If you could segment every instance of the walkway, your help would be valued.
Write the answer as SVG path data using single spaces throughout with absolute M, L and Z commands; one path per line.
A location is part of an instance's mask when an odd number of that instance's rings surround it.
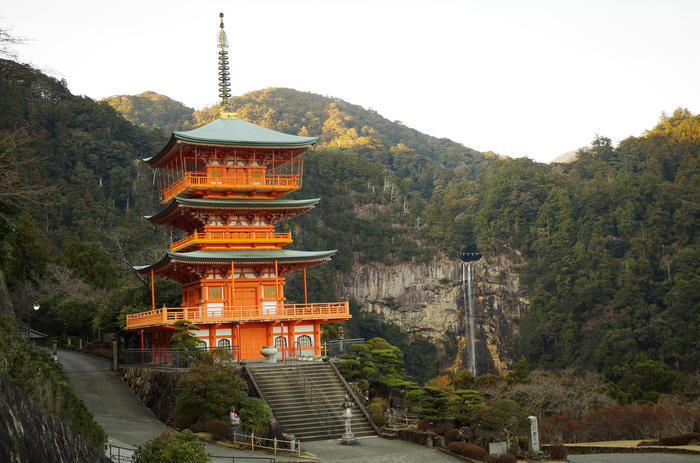
M 82 399 L 109 436 L 109 444 L 125 447 L 135 447 L 141 445 L 164 431 L 167 427 L 154 416 L 150 410 L 141 403 L 110 369 L 110 363 L 106 360 L 69 351 L 59 350 L 58 359 L 63 365 L 77 396 Z M 460 460 L 435 450 L 399 440 L 389 440 L 376 437 L 360 438 L 357 446 L 343 446 L 334 441 L 302 442 L 302 449 L 317 456 L 324 462 L 361 462 L 384 463 L 394 462 L 411 463 L 453 463 Z M 267 454 L 249 452 L 207 443 L 207 450 L 210 454 L 220 456 L 262 456 Z M 277 462 L 302 460 L 297 458 L 286 458 L 275 456 Z
M 137 447 L 152 439 L 166 430 L 167 426 L 156 418 L 150 410 L 141 403 L 110 369 L 110 361 L 70 351 L 59 350 L 58 359 L 62 363 L 76 394 L 85 404 L 108 435 L 108 442 L 113 445 L 123 447 Z M 224 456 L 266 456 L 266 454 L 250 452 L 207 443 L 206 448 L 211 455 Z M 290 460 L 276 456 L 276 461 L 299 461 L 299 459 Z

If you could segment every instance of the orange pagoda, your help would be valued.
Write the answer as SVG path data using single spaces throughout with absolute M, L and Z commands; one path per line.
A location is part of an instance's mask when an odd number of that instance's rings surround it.
M 186 236 L 175 242 L 161 260 L 150 265 L 135 267 L 137 271 L 151 276 L 152 310 L 127 316 L 126 329 L 150 336 L 150 346 L 155 349 L 167 347 L 178 320 L 188 320 L 200 329 L 191 332 L 198 337 L 201 347 L 211 348 L 218 347 L 233 348 L 239 359 L 263 358 L 260 351 L 263 346 L 275 345 L 283 356 L 321 356 L 321 324 L 350 319 L 348 302 L 308 303 L 306 287 L 306 268 L 327 262 L 337 251 L 303 251 L 282 249 L 292 241 L 291 233 L 278 233 L 273 229 L 276 224 L 312 209 L 320 199 L 294 200 L 280 198 L 286 194 L 301 188 L 303 167 L 302 155 L 317 142 L 317 137 L 303 137 L 277 132 L 237 119 L 229 107 L 230 88 L 228 59 L 222 18 L 220 37 L 219 66 L 220 93 L 223 109 L 217 120 L 192 130 L 172 133 L 169 141 L 160 152 L 144 161 L 157 171 L 158 188 L 163 209 L 147 219 L 154 224 L 170 226 L 184 231 Z M 181 282 L 183 306 L 156 308 L 153 282 L 155 275 Z M 288 303 L 284 295 L 285 275 L 298 269 L 304 272 L 304 303 Z

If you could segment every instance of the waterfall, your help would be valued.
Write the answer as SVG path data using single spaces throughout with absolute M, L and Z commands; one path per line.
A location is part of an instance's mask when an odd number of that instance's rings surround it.
M 475 341 L 475 330 L 472 283 L 473 277 L 473 262 L 463 262 L 463 289 L 465 313 L 465 320 L 469 320 L 465 325 L 465 336 L 469 341 L 469 351 L 468 349 L 469 361 L 468 368 L 476 378 L 477 373 L 476 368 Z M 465 286 L 465 272 L 466 274 L 466 289 Z

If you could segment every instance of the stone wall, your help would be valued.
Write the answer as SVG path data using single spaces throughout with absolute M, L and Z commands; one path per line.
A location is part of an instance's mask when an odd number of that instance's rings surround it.
M 121 367 L 119 370 L 119 376 L 121 380 L 126 382 L 131 391 L 150 409 L 151 409 L 157 418 L 167 424 L 175 404 L 175 390 L 180 376 L 184 370 L 162 370 L 150 368 L 132 367 Z
M 94 448 L 58 419 L 46 411 L 21 390 L 4 377 L 0 375 L 0 461 L 9 463 L 32 462 L 50 463 L 55 462 L 111 462 L 102 452 Z

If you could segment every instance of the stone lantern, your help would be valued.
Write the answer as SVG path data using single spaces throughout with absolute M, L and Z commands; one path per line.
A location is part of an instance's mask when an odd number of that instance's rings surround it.
M 357 445 L 357 439 L 351 429 L 351 422 L 352 414 L 351 410 L 354 404 L 347 393 L 346 393 L 344 402 L 340 405 L 343 409 L 343 415 L 345 419 L 345 431 L 341 437 L 340 444 L 345 445 Z

